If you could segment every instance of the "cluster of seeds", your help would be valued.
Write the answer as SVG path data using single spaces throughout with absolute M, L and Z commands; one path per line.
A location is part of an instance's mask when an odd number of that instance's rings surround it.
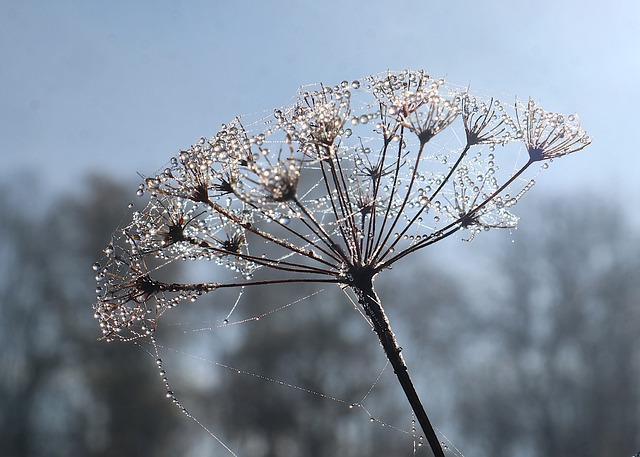
M 357 272 L 364 268 L 377 273 L 407 255 L 464 229 L 467 241 L 483 230 L 516 227 L 517 219 L 511 209 L 536 182 L 524 173 L 537 163 L 534 173 L 547 166 L 547 161 L 582 149 L 590 143 L 575 114 L 565 116 L 544 111 L 532 100 L 511 105 L 472 96 L 467 90 L 430 77 L 425 71 L 406 71 L 371 76 L 360 80 L 302 88 L 295 103 L 258 118 L 237 118 L 222 126 L 213 137 L 200 139 L 196 144 L 174 156 L 161 172 L 144 180 L 137 195 L 148 196 L 143 210 L 135 211 L 129 224 L 115 233 L 102 262 L 94 265 L 98 285 L 95 312 L 105 338 L 130 340 L 154 333 L 159 315 L 181 302 L 220 288 L 289 282 L 327 282 L 351 287 Z M 192 284 L 176 283 L 161 277 L 168 263 L 178 260 L 215 262 L 227 273 L 214 276 L 215 282 Z

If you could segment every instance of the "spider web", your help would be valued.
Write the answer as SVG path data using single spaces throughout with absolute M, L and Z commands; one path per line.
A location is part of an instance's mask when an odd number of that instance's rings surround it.
M 279 377 L 249 368 L 241 358 L 231 363 L 222 360 L 224 351 L 220 347 L 224 341 L 227 347 L 237 345 L 244 338 L 251 338 L 257 326 L 283 325 L 273 322 L 292 320 L 303 326 L 300 331 L 308 331 L 313 322 L 298 323 L 299 316 L 308 312 L 304 308 L 330 299 L 331 291 L 320 289 L 287 302 L 277 293 L 274 300 L 264 305 L 262 310 L 254 314 L 242 300 L 247 297 L 243 289 L 228 310 L 222 309 L 204 313 L 210 320 L 202 319 L 202 309 L 197 310 L 200 316 L 191 321 L 165 322 L 166 331 L 160 332 L 149 339 L 136 342 L 156 364 L 167 398 L 187 417 L 194 422 L 229 455 L 247 455 L 228 439 L 219 422 L 214 419 L 204 419 L 206 407 L 193 403 L 191 390 L 208 389 L 212 384 L 222 393 L 240 379 L 248 379 L 255 383 L 266 385 L 265 392 L 286 391 L 293 408 L 302 396 L 329 404 L 329 410 L 341 410 L 348 415 L 348 422 L 375 429 L 377 433 L 383 433 L 399 445 L 394 449 L 406 449 L 405 455 L 429 455 L 412 414 L 402 397 L 396 397 L 402 406 L 401 413 L 390 411 L 384 404 L 384 397 L 394 396 L 396 385 L 391 372 L 372 334 L 366 334 L 371 343 L 369 354 L 380 352 L 376 358 L 368 363 L 372 368 L 367 372 L 344 374 L 344 380 L 365 375 L 367 380 L 359 382 L 359 387 L 346 397 L 343 392 L 335 393 L 335 388 L 343 379 L 329 379 L 328 386 L 308 385 L 289 373 L 284 373 Z M 369 322 L 347 291 L 334 291 L 336 297 L 343 299 L 344 320 L 351 320 L 348 326 L 356 325 L 364 329 L 371 327 Z M 448 455 L 463 456 L 444 435 L 440 433 L 444 449 L 449 451 Z M 311 415 L 323 414 L 310 409 L 304 414 Z M 221 377 L 228 381 L 221 385 L 214 380 Z M 343 370 L 352 371 L 358 368 L 346 366 Z M 270 334 L 277 340 L 277 328 Z M 217 342 L 217 349 L 210 349 Z M 215 407 L 215 401 L 211 400 L 211 406 Z M 194 377 L 201 380 L 193 383 Z M 280 398 L 281 404 L 288 401 Z M 298 316 L 287 315 L 297 312 Z M 305 443 L 298 443 L 304 449 Z

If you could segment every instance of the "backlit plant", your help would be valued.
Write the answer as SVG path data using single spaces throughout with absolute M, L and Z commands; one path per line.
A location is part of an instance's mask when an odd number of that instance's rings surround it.
M 296 102 L 256 120 L 237 118 L 219 128 L 219 132 L 178 153 L 159 174 L 146 178 L 137 193 L 149 195 L 145 209 L 134 212 L 131 222 L 117 233 L 105 250 L 105 261 L 94 264 L 98 284 L 95 314 L 106 340 L 132 340 L 154 336 L 163 314 L 178 304 L 221 289 L 300 282 L 332 283 L 352 293 L 376 333 L 435 455 L 445 455 L 411 381 L 395 336 L 374 287 L 374 279 L 403 258 L 459 232 L 466 241 L 491 228 L 515 228 L 519 218 L 511 212 L 519 200 L 535 183 L 531 175 L 548 166 L 548 161 L 584 149 L 590 142 L 574 114 L 565 116 L 543 110 L 533 100 L 506 105 L 497 100 L 475 97 L 463 88 L 452 86 L 420 70 L 383 73 L 356 81 L 302 88 Z M 179 283 L 160 278 L 164 265 L 176 259 L 211 262 L 231 272 L 227 279 L 203 283 Z

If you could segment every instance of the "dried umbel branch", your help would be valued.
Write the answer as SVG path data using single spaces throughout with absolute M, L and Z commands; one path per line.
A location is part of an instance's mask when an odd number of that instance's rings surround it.
M 352 290 L 370 320 L 436 456 L 444 454 L 416 394 L 384 310 L 373 288 L 374 277 L 406 256 L 458 232 L 468 231 L 467 241 L 488 228 L 515 228 L 517 220 L 511 209 L 535 182 L 524 176 L 537 163 L 582 150 L 591 142 L 574 114 L 567 116 L 546 112 L 532 101 L 512 107 L 493 99 L 484 100 L 419 70 L 381 74 L 332 86 L 304 87 L 296 102 L 254 122 L 237 117 L 211 138 L 204 138 L 172 159 L 161 174 L 147 178 L 137 193 L 151 195 L 145 209 L 135 212 L 131 223 L 115 235 L 104 264 L 96 264 L 98 286 L 95 313 L 106 339 L 130 340 L 154 334 L 160 317 L 168 308 L 221 288 L 296 282 L 331 282 Z M 165 264 L 177 259 L 213 262 L 232 272 L 232 279 L 210 283 L 190 284 L 165 282 L 158 276 Z

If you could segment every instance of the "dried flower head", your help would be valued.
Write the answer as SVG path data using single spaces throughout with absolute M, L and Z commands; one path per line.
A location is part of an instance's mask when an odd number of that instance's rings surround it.
M 131 302 L 146 301 L 169 289 L 142 266 L 150 257 L 168 262 L 175 259 L 214 260 L 240 275 L 235 285 L 251 284 L 254 273 L 265 268 L 289 272 L 292 280 L 323 281 L 350 285 L 363 265 L 377 273 L 403 257 L 463 229 L 474 234 L 491 228 L 514 228 L 517 218 L 510 210 L 534 183 L 522 174 L 533 162 L 558 157 L 584 148 L 590 141 L 573 114 L 566 117 L 541 110 L 532 100 L 512 113 L 495 99 L 484 100 L 421 71 L 390 72 L 332 86 L 305 87 L 297 102 L 256 120 L 237 118 L 225 125 L 210 139 L 204 138 L 172 159 L 162 173 L 146 179 L 139 193 L 148 192 L 152 197 L 144 210 L 136 212 L 120 238 L 114 241 L 123 254 L 109 258 L 102 277 L 109 278 L 96 304 L 107 335 L 112 335 L 118 313 Z M 502 170 L 497 161 L 513 162 L 518 154 L 508 152 L 519 144 L 525 145 L 531 159 L 511 174 Z M 218 287 L 184 285 L 181 290 L 202 293 Z M 189 298 L 187 293 L 172 301 Z
M 150 194 L 144 209 L 134 213 L 132 222 L 114 236 L 112 244 L 105 250 L 106 264 L 96 266 L 98 286 L 95 313 L 105 338 L 131 340 L 156 333 L 159 317 L 168 309 L 216 289 L 299 282 L 332 283 L 352 291 L 375 330 L 436 456 L 444 454 L 413 388 L 389 322 L 373 289 L 373 277 L 408 255 L 459 232 L 469 231 L 468 241 L 484 230 L 515 227 L 518 219 L 511 210 L 536 181 L 524 174 L 535 162 L 556 158 L 585 148 L 590 142 L 574 114 L 566 117 L 544 111 L 533 102 L 513 110 L 495 100 L 471 96 L 467 90 L 430 77 L 425 71 L 405 71 L 384 73 L 353 81 L 303 88 L 296 102 L 257 119 L 237 118 L 222 126 L 213 137 L 201 140 L 172 159 L 162 173 L 146 179 L 137 192 Z M 177 259 L 195 262 L 210 261 L 225 267 L 226 279 L 208 283 L 175 283 L 161 278 L 164 265 Z M 518 164 L 522 146 L 529 152 L 529 160 Z
M 492 98 L 488 101 L 480 100 L 465 93 L 461 99 L 461 109 L 467 143 L 470 146 L 482 144 L 504 144 L 511 139 L 512 132 L 516 130 L 515 124 L 499 101 Z
M 448 127 L 456 118 L 460 111 L 460 91 L 446 90 L 444 79 L 433 80 L 425 72 L 415 72 L 406 80 L 393 74 L 389 74 L 386 81 L 378 86 L 374 93 L 382 105 L 387 107 L 390 115 L 397 114 L 399 123 L 417 135 L 421 144 L 425 144 L 441 131 Z
M 518 114 L 518 122 L 523 133 L 526 146 L 532 161 L 551 159 L 579 151 L 590 144 L 591 140 L 580 126 L 578 117 L 575 113 L 567 116 L 545 111 L 536 104 L 532 98 L 525 107 L 522 122 Z
M 291 111 L 290 124 L 287 132 L 299 141 L 301 145 L 308 153 L 309 157 L 321 160 L 336 152 L 336 141 L 343 131 L 344 126 L 350 114 L 350 94 L 348 82 L 344 81 L 341 85 L 333 88 L 327 87 L 321 87 L 322 91 L 305 92 L 301 94 L 298 106 L 295 110 Z
M 136 249 L 124 249 L 120 246 L 111 244 L 104 249 L 108 261 L 105 267 L 94 263 L 97 285 L 96 289 L 99 299 L 97 304 L 94 308 L 94 317 L 99 321 L 104 337 L 109 340 L 114 339 L 121 339 L 127 341 L 138 338 L 150 336 L 155 330 L 158 317 L 165 311 L 189 296 L 171 293 L 178 290 L 153 278 L 143 256 L 138 255 Z

